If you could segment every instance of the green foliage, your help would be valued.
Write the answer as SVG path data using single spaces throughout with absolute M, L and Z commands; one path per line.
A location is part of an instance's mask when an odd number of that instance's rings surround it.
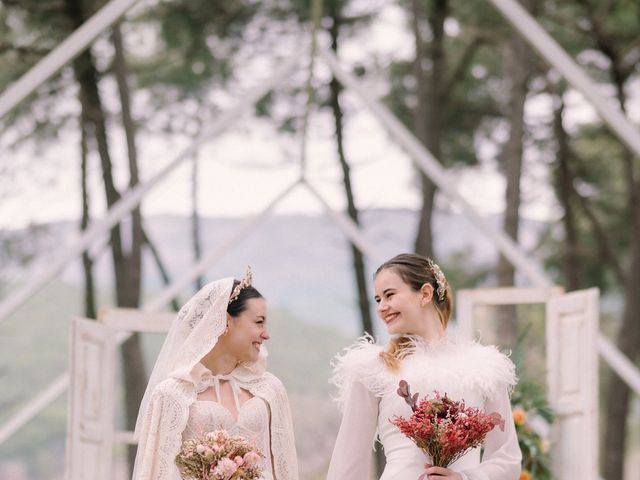
M 623 266 L 627 263 L 630 244 L 633 240 L 629 234 L 629 220 L 631 213 L 632 198 L 630 181 L 639 164 L 602 122 L 578 119 L 573 126 L 567 123 L 569 156 L 568 162 L 573 176 L 573 184 L 582 201 L 574 195 L 570 202 L 575 218 L 577 246 L 575 252 L 580 286 L 597 286 L 605 292 L 618 293 L 624 290 L 610 260 L 603 252 L 601 236 L 597 230 L 603 232 L 618 263 Z M 621 93 L 625 92 L 628 100 L 633 99 L 631 87 L 638 79 L 640 52 L 640 8 L 637 2 L 629 0 L 614 2 L 568 2 L 546 1 L 543 19 L 545 25 L 562 45 L 577 57 L 593 79 L 609 87 L 619 103 Z M 559 280 L 563 281 L 563 261 L 566 254 L 565 233 L 561 225 L 550 226 L 549 239 L 543 249 L 547 267 L 558 274 Z M 555 154 L 555 138 L 549 138 L 550 150 Z M 563 96 L 566 90 L 562 84 L 558 89 Z M 554 176 L 558 177 L 558 167 L 554 165 Z
M 523 457 L 521 478 L 527 479 L 529 478 L 537 480 L 549 480 L 552 478 L 550 466 L 549 451 L 549 444 L 547 440 L 541 438 L 541 436 L 526 423 L 526 419 L 530 413 L 525 411 L 524 416 L 523 424 L 516 424 L 516 430 L 518 437 L 519 444 Z M 514 417 L 519 419 L 520 411 L 517 407 L 514 410 Z
M 71 27 L 62 10 L 44 2 L 29 0 L 0 7 L 0 91 L 4 90 L 37 63 L 70 33 Z M 69 125 L 69 120 L 73 118 L 64 108 L 60 108 L 59 101 L 72 94 L 68 79 L 68 72 L 64 70 L 60 74 L 56 75 L 40 88 L 37 95 L 23 102 L 11 112 L 1 119 L 0 127 L 12 127 L 10 147 L 26 143 L 35 144 L 39 146 L 58 136 L 61 130 Z
M 577 232 L 578 248 L 574 252 L 578 260 L 581 284 L 585 286 L 597 286 L 606 292 L 620 288 L 617 278 L 612 273 L 611 266 L 603 257 L 601 245 L 596 228 L 584 208 L 585 204 L 595 218 L 600 229 L 605 232 L 611 247 L 618 257 L 618 261 L 624 263 L 631 239 L 628 233 L 630 213 L 628 198 L 628 186 L 625 171 L 624 149 L 601 124 L 586 124 L 579 128 L 571 141 L 572 154 L 571 161 L 574 177 L 573 184 L 578 194 L 584 198 L 583 203 L 574 197 L 572 201 Z M 558 272 L 561 284 L 563 276 L 562 265 L 565 253 L 565 237 L 560 225 L 550 225 L 551 234 L 549 239 L 543 247 L 547 267 Z
M 299 72 L 296 85 L 287 85 L 257 104 L 256 111 L 259 116 L 270 117 L 273 122 L 277 124 L 280 132 L 286 134 L 297 134 L 302 128 L 302 118 L 305 112 L 308 94 L 306 83 L 308 76 L 308 70 L 305 65 Z M 343 40 L 352 39 L 363 32 L 370 23 L 376 18 L 375 11 L 363 7 L 347 0 L 327 0 L 322 2 L 322 9 L 320 21 L 320 28 L 326 31 L 338 22 L 338 51 Z M 274 18 L 296 22 L 302 31 L 311 33 L 311 13 L 313 0 L 290 0 L 286 2 L 277 2 L 267 13 Z M 326 81 L 318 82 L 318 68 L 316 66 L 311 103 L 311 116 L 320 110 L 331 110 L 331 91 Z M 366 71 L 366 67 L 362 65 L 353 66 L 355 75 L 362 76 Z M 348 121 L 348 110 L 343 108 L 343 113 Z M 286 103 L 289 108 L 276 108 Z
M 139 88 L 150 88 L 158 94 L 165 89 L 178 93 L 178 98 L 191 97 L 201 95 L 213 82 L 226 80 L 231 76 L 233 54 L 244 42 L 243 30 L 257 12 L 259 3 L 244 1 L 212 2 L 205 0 L 197 0 L 186 2 L 164 2 L 147 11 L 134 22 L 135 28 L 148 29 L 157 32 L 154 51 L 149 55 L 131 55 L 131 60 Z
M 494 90 L 497 77 L 500 73 L 500 57 L 495 48 L 496 23 L 502 24 L 489 10 L 473 8 L 466 2 L 451 2 L 450 11 L 447 21 L 460 31 L 445 35 L 444 46 L 445 67 L 443 72 L 433 73 L 433 66 L 428 58 L 423 59 L 423 68 L 427 76 L 438 74 L 442 79 L 441 93 L 442 111 L 438 121 L 438 129 L 441 133 L 440 148 L 441 152 L 440 159 L 445 166 L 470 165 L 477 163 L 475 143 L 478 134 L 485 130 L 489 132 L 494 128 L 490 121 L 500 115 Z M 385 102 L 395 114 L 409 129 L 413 130 L 418 102 L 417 93 L 417 82 L 414 70 L 414 60 L 395 59 L 389 67 L 389 89 Z M 423 48 L 427 57 L 432 46 L 430 28 L 424 19 L 420 24 L 424 39 Z M 410 22 L 412 13 L 407 12 Z

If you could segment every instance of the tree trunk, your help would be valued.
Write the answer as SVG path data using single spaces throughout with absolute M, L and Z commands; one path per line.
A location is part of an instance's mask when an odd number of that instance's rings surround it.
M 625 291 L 625 304 L 622 321 L 617 339 L 617 346 L 629 359 L 637 364 L 640 353 L 640 294 L 640 233 L 640 181 L 635 179 L 635 188 L 631 195 L 630 204 L 630 209 L 632 213 L 631 241 L 629 261 L 629 266 Z M 617 480 L 623 478 L 624 464 L 624 458 L 627 442 L 626 429 L 630 406 L 630 390 L 627 384 L 616 374 L 612 372 L 607 392 L 607 400 L 604 447 L 603 472 L 605 480 Z
M 569 158 L 568 137 L 563 125 L 564 103 L 561 91 L 555 97 L 556 107 L 554 111 L 554 130 L 556 141 L 556 157 L 558 162 L 557 179 L 557 185 L 558 197 L 564 210 L 563 221 L 565 233 L 564 263 L 563 267 L 566 286 L 567 291 L 573 291 L 580 288 L 580 273 L 577 255 L 578 249 L 578 238 L 574 207 L 572 202 L 573 178 L 569 166 Z
M 104 113 L 98 87 L 98 76 L 90 50 L 86 50 L 76 58 L 73 63 L 74 73 L 80 88 L 80 95 L 83 115 L 92 126 L 101 163 L 107 204 L 110 208 L 119 198 L 119 195 L 114 185 L 111 160 L 109 152 L 107 134 Z M 124 270 L 125 258 L 123 250 L 120 225 L 116 224 L 111 230 L 110 239 L 116 282 L 116 286 L 124 277 Z M 82 9 L 81 0 L 65 0 L 66 11 L 75 28 L 79 27 L 85 20 Z
M 633 153 L 623 145 L 623 167 L 626 175 L 629 203 L 629 217 L 631 221 L 631 232 L 628 262 L 628 271 L 624 276 L 626 280 L 625 291 L 625 303 L 622 320 L 617 339 L 617 347 L 632 361 L 636 361 L 640 355 L 640 279 L 640 180 Z M 603 473 L 606 480 L 617 480 L 623 478 L 625 456 L 627 441 L 627 418 L 629 414 L 630 390 L 628 385 L 616 374 L 612 372 L 608 386 L 605 429 Z M 616 94 L 621 110 L 626 113 L 626 102 L 625 85 L 632 71 L 622 68 L 620 48 L 611 37 L 603 32 L 601 18 L 597 17 L 591 4 L 584 2 L 590 18 L 597 47 L 610 61 L 609 73 L 616 90 Z
M 145 231 L 143 229 L 143 237 L 145 245 L 155 262 L 162 279 L 165 286 L 169 286 L 171 282 L 168 272 L 157 250 L 154 245 L 151 241 L 147 236 Z M 180 308 L 180 304 L 179 299 L 176 297 L 171 300 L 171 306 L 174 311 L 178 312 Z
M 122 120 L 127 146 L 129 171 L 130 175 L 129 186 L 132 190 L 139 183 L 139 175 L 137 153 L 135 142 L 135 124 L 131 113 L 129 88 L 127 81 L 128 74 L 122 37 L 119 24 L 115 24 L 112 31 L 112 39 L 114 47 L 114 71 L 119 93 L 122 112 Z M 130 251 L 126 257 L 124 268 L 127 272 L 124 276 L 121 290 L 118 294 L 121 300 L 121 305 L 129 307 L 135 307 L 139 306 L 141 283 L 142 251 L 143 238 L 141 213 L 139 206 L 132 210 L 131 215 L 132 236 Z
M 631 225 L 628 262 L 629 266 L 626 274 L 621 272 L 621 268 L 615 266 L 618 277 L 625 279 L 624 288 L 625 304 L 620 329 L 618 333 L 617 346 L 631 361 L 636 361 L 640 355 L 640 283 L 640 180 L 633 154 L 623 144 L 623 167 L 627 184 L 629 204 L 628 213 Z M 607 391 L 606 419 L 603 423 L 605 427 L 605 435 L 603 453 L 603 475 L 606 480 L 619 480 L 623 478 L 626 443 L 626 428 L 629 411 L 630 389 L 625 382 L 612 372 Z M 624 69 L 620 47 L 613 36 L 604 32 L 604 18 L 596 9 L 594 2 L 580 1 L 590 21 L 591 35 L 598 50 L 610 60 L 609 72 L 621 110 L 626 113 L 626 97 L 624 87 L 634 69 Z
M 88 136 L 86 120 L 82 114 L 80 118 L 81 140 L 81 190 L 82 198 L 81 231 L 85 231 L 88 227 L 90 221 L 89 204 L 89 195 L 87 182 L 88 170 Z M 82 254 L 82 261 L 84 277 L 84 312 L 86 318 L 96 319 L 95 291 L 93 273 L 93 263 L 88 250 L 85 250 Z
M 553 96 L 554 106 L 554 117 L 553 126 L 556 143 L 556 157 L 558 161 L 558 167 L 556 173 L 556 182 L 557 196 L 564 210 L 563 222 L 565 229 L 565 248 L 563 254 L 564 260 L 563 268 L 567 292 L 585 287 L 580 266 L 580 259 L 578 253 L 580 249 L 576 215 L 576 202 L 590 223 L 601 253 L 602 259 L 608 263 L 621 286 L 626 285 L 626 277 L 618 257 L 618 253 L 615 248 L 606 229 L 598 219 L 590 205 L 588 199 L 581 195 L 574 185 L 575 174 L 571 166 L 572 162 L 580 165 L 582 161 L 574 150 L 570 149 L 569 136 L 564 128 L 563 119 L 565 105 L 563 98 L 564 89 L 559 87 L 552 87 L 550 92 Z
M 446 69 L 446 58 L 444 46 L 444 23 L 448 14 L 448 0 L 434 0 L 431 4 L 431 10 L 428 15 L 428 21 L 432 35 L 428 57 L 431 61 L 431 70 L 426 73 L 423 65 L 426 57 L 424 43 L 421 32 L 421 25 L 424 15 L 420 0 L 412 0 L 412 17 L 415 48 L 415 57 L 413 65 L 414 75 L 416 81 L 418 102 L 414 114 L 414 131 L 417 137 L 434 156 L 441 161 L 441 134 L 443 113 L 446 99 L 441 96 Z M 422 203 L 415 245 L 415 252 L 431 257 L 434 255 L 433 242 L 433 225 L 432 225 L 436 186 L 427 176 L 420 172 L 422 199 Z
M 201 243 L 200 220 L 198 209 L 198 186 L 199 164 L 198 152 L 195 152 L 193 157 L 192 178 L 192 212 L 191 216 L 192 238 L 194 261 L 199 261 L 201 257 Z M 198 276 L 195 281 L 195 290 L 198 291 L 203 287 L 203 276 Z
M 128 74 L 123 42 L 119 23 L 113 27 L 112 38 L 114 49 L 114 70 L 121 102 L 123 126 L 127 144 L 129 170 L 130 176 L 129 186 L 131 190 L 139 183 L 139 175 L 137 153 L 135 142 L 135 124 L 131 113 L 129 88 L 127 81 Z M 140 404 L 144 394 L 147 376 L 139 334 L 135 334 L 122 344 L 122 353 L 125 389 L 125 396 L 127 429 L 134 430 Z M 142 267 L 142 247 L 144 240 L 140 207 L 136 207 L 131 213 L 131 249 L 125 260 L 123 267 L 123 278 L 117 284 L 118 305 L 133 308 L 138 308 L 140 302 Z M 129 470 L 132 475 L 135 460 L 136 446 L 129 446 L 128 450 Z
M 421 191 L 421 208 L 416 239 L 414 247 L 416 253 L 432 258 L 434 257 L 433 238 L 433 228 L 432 224 L 435 199 L 435 195 L 437 188 L 435 184 L 425 175 L 421 171 L 420 175 Z
M 90 50 L 86 50 L 73 61 L 74 74 L 79 85 L 83 116 L 93 125 L 96 142 L 101 163 L 107 205 L 109 209 L 119 200 L 120 196 L 114 184 L 105 117 L 98 86 L 98 74 Z M 139 213 L 133 216 L 134 231 L 132 237 L 132 255 L 128 259 L 124 252 L 121 232 L 119 224 L 112 228 L 110 234 L 110 243 L 114 268 L 117 306 L 138 307 L 140 288 L 140 253 L 141 235 L 136 230 L 140 225 Z M 143 357 L 138 335 L 134 335 L 121 346 L 125 373 L 125 403 L 128 428 L 133 428 L 147 379 L 143 361 Z M 81 0 L 65 0 L 65 12 L 74 28 L 78 28 L 86 19 Z M 131 183 L 137 183 L 137 166 L 133 156 L 134 164 L 130 163 Z M 132 468 L 135 451 L 132 447 L 129 451 L 130 468 Z M 128 261 L 134 261 L 131 267 Z
M 359 226 L 359 214 L 355 203 L 350 174 L 350 167 L 346 159 L 343 143 L 343 115 L 340 103 L 340 95 L 341 87 L 335 76 L 330 83 L 331 95 L 331 104 L 334 116 L 338 156 L 342 170 L 347 204 L 348 215 Z M 351 243 L 354 271 L 356 281 L 363 332 L 374 333 L 370 312 L 369 297 L 363 255 L 355 245 Z M 337 55 L 338 45 L 338 37 L 340 25 L 340 14 L 336 8 L 335 2 L 329 2 L 333 20 L 330 32 L 332 43 L 331 48 Z
M 360 224 L 358 210 L 355 203 L 350 174 L 350 167 L 346 158 L 343 142 L 343 114 L 340 103 L 341 85 L 334 76 L 330 82 L 331 98 L 331 105 L 335 122 L 336 142 L 338 156 L 342 170 L 349 217 L 358 225 Z M 355 244 L 350 243 L 352 255 L 354 272 L 358 297 L 358 302 L 361 320 L 362 331 L 374 335 L 374 330 L 370 310 L 369 297 L 364 258 L 362 253 Z M 333 1 L 328 5 L 333 22 L 330 29 L 331 45 L 333 51 L 337 56 L 339 32 L 341 23 L 341 14 L 337 3 Z M 375 458 L 377 477 L 382 474 L 385 464 L 385 458 L 382 448 L 377 448 Z
M 514 35 L 506 47 L 505 72 L 510 91 L 507 109 L 507 116 L 509 124 L 509 137 L 502 154 L 502 160 L 506 178 L 505 213 L 503 228 L 506 234 L 517 243 L 519 230 L 519 210 L 521 202 L 521 191 L 520 187 L 522 170 L 522 159 L 524 147 L 525 124 L 524 117 L 524 108 L 528 91 L 528 83 L 532 67 L 532 53 L 523 39 L 518 35 Z M 506 345 L 514 345 L 518 336 L 516 306 L 504 306 L 497 309 L 497 328 L 500 333 L 501 341 Z M 498 286 L 513 286 L 515 282 L 515 268 L 505 256 L 500 254 L 497 267 Z M 523 5 L 531 10 L 530 5 Z
M 617 346 L 630 360 L 636 362 L 640 355 L 640 289 L 640 179 L 634 165 L 634 155 L 624 146 L 623 157 L 628 187 L 629 211 L 632 226 L 629 254 L 629 268 L 626 275 L 625 304 L 622 320 L 617 339 Z M 624 461 L 627 443 L 627 419 L 629 414 L 631 393 L 628 385 L 616 374 L 612 372 L 607 393 L 607 403 L 605 429 L 605 446 L 603 472 L 606 480 L 623 479 Z M 612 47 L 602 51 L 611 58 L 611 75 L 615 85 L 620 108 L 626 112 L 626 98 L 624 90 L 624 84 L 627 78 L 620 73 L 619 58 L 612 53 L 616 50 Z

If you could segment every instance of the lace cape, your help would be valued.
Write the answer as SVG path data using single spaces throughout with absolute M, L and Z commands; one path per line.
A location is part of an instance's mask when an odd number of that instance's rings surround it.
M 227 317 L 226 311 L 233 285 L 233 278 L 225 278 L 206 285 L 183 306 L 171 326 L 152 372 L 140 409 L 134 436 L 139 440 L 133 480 L 174 480 L 180 478 L 174 459 L 181 446 L 182 433 L 186 426 L 190 407 L 197 397 L 197 381 L 193 379 L 192 373 L 202 357 L 214 347 L 226 327 Z M 232 373 L 240 387 L 265 400 L 270 407 L 271 443 L 276 480 L 297 480 L 298 474 L 292 423 L 288 400 L 282 383 L 274 376 L 266 371 L 266 349 L 262 349 L 260 357 L 256 363 L 238 366 Z
M 196 385 L 179 379 L 170 378 L 160 383 L 154 390 L 143 424 L 138 450 L 134 479 L 173 480 L 180 478 L 174 459 L 181 447 L 182 435 L 188 420 L 190 405 L 197 399 Z M 286 392 L 280 380 L 266 371 L 261 377 L 248 380 L 236 378 L 240 387 L 265 400 L 270 408 L 270 430 L 274 472 L 276 480 L 298 480 L 298 475 L 292 421 Z
M 384 365 L 379 355 L 386 348 L 374 343 L 372 336 L 363 336 L 333 359 L 333 376 L 329 381 L 338 387 L 338 395 L 335 399 L 342 409 L 352 383 L 358 381 L 377 397 L 395 393 L 400 379 L 420 378 L 421 383 L 431 385 L 432 389 L 444 393 L 455 391 L 461 392 L 473 390 L 485 398 L 491 397 L 506 389 L 511 391 L 517 380 L 514 363 L 494 346 L 485 346 L 460 336 L 446 336 L 436 342 L 426 342 L 418 337 L 413 337 L 413 344 L 402 361 L 400 371 L 394 373 Z

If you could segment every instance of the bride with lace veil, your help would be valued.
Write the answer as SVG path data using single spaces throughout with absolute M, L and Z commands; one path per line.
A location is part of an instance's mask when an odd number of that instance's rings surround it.
M 171 326 L 153 370 L 141 405 L 135 431 L 138 446 L 133 480 L 180 480 L 180 475 L 174 460 L 184 441 L 221 428 L 252 442 L 263 452 L 263 480 L 298 480 L 298 473 L 291 415 L 286 391 L 278 378 L 266 371 L 266 351 L 263 342 L 269 339 L 265 299 L 251 284 L 252 276 L 249 269 L 242 281 L 226 278 L 207 284 L 182 307 Z

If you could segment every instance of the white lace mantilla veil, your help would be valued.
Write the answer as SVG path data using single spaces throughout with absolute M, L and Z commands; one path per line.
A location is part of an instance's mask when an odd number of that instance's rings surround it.
M 139 441 L 133 476 L 133 480 L 178 480 L 180 476 L 174 460 L 181 447 L 183 431 L 189 417 L 189 408 L 197 397 L 196 384 L 191 374 L 193 369 L 214 346 L 226 327 L 226 312 L 233 286 L 234 278 L 225 278 L 205 285 L 182 307 L 170 328 L 153 370 L 140 407 L 135 429 L 135 438 Z M 232 373 L 240 387 L 265 400 L 270 409 L 271 447 L 275 480 L 298 480 L 297 463 L 291 416 L 286 392 L 281 382 L 266 370 L 266 348 L 262 346 L 259 361 L 253 364 L 238 366 Z

